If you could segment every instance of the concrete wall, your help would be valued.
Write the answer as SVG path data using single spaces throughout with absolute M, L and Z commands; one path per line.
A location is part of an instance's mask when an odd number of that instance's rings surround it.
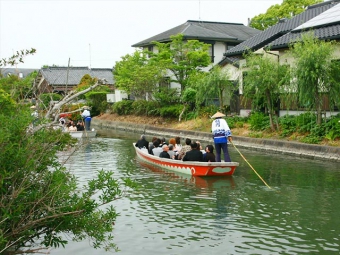
M 233 142 L 237 148 L 244 148 L 271 153 L 290 155 L 303 158 L 327 160 L 336 162 L 340 162 L 340 147 L 336 147 L 326 146 L 307 144 L 295 142 L 291 142 L 280 140 L 262 139 L 237 136 L 233 136 Z M 212 138 L 211 133 L 205 132 L 169 129 L 147 125 L 139 124 L 101 120 L 94 118 L 92 118 L 92 126 L 102 129 L 114 129 L 119 130 L 152 136 L 174 137 L 179 136 L 183 142 L 187 138 L 194 140 L 204 141 L 212 143 Z

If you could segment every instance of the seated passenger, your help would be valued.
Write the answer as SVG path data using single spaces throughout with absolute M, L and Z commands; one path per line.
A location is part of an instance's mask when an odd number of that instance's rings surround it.
M 169 146 L 168 154 L 169 154 L 171 159 L 175 159 L 175 151 L 173 150 L 174 148 L 173 144 L 169 144 L 168 148 Z
M 180 139 L 180 137 L 175 137 L 176 144 L 174 150 L 175 152 L 179 153 L 181 151 L 182 147 Z
M 170 157 L 169 152 L 168 154 L 169 149 L 168 145 L 164 144 L 162 147 L 162 151 L 159 155 L 160 158 L 166 158 L 170 159 Z
M 149 147 L 149 143 L 146 139 L 144 135 L 141 135 L 140 139 L 136 142 L 135 147 L 137 147 L 141 149 L 141 148 L 145 147 L 147 150 Z
M 157 137 L 153 137 L 151 142 L 149 142 L 149 148 L 148 146 L 149 154 L 152 154 L 152 149 L 155 148 L 153 144 L 157 139 Z
M 190 147 L 191 141 L 191 139 L 187 138 L 186 139 L 185 144 L 187 145 L 184 145 L 179 153 L 178 158 L 178 159 L 182 160 L 186 153 L 186 152 L 191 150 L 191 145 Z
M 84 131 L 84 126 L 82 121 L 78 121 L 77 126 L 76 124 L 77 130 L 78 131 Z
M 205 148 L 206 153 L 203 154 L 203 161 L 206 162 L 216 162 L 215 155 L 213 152 L 214 148 L 212 145 L 207 145 Z
M 153 143 L 154 147 L 151 151 L 153 153 L 149 153 L 151 154 L 158 157 L 163 150 L 161 146 L 160 148 L 160 139 L 158 139 Z
M 69 126 L 68 131 L 72 132 L 77 131 L 77 128 L 75 124 L 73 122 L 73 124 Z
M 191 143 L 191 150 L 186 152 L 185 156 L 183 157 L 183 161 L 203 161 L 203 155 L 201 151 L 197 149 L 198 145 L 195 141 L 194 143 Z

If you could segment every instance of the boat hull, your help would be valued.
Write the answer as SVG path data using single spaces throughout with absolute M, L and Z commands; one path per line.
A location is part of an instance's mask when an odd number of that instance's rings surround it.
M 72 136 L 70 137 L 77 138 L 94 138 L 96 135 L 96 131 L 75 131 L 71 132 L 67 132 Z
M 149 164 L 161 167 L 161 168 L 180 173 L 195 176 L 231 176 L 234 172 L 239 164 L 238 162 L 205 162 L 189 161 L 185 161 L 170 159 L 162 158 L 149 154 L 147 151 L 140 149 L 133 144 L 134 148 L 135 148 L 137 157 L 142 161 Z

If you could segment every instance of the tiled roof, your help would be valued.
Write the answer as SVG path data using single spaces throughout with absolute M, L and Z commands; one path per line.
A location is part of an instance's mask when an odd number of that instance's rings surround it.
M 315 37 L 321 40 L 339 40 L 340 38 L 340 24 L 336 24 L 331 26 L 319 28 L 313 30 Z M 268 45 L 271 49 L 275 49 L 284 48 L 288 47 L 289 43 L 293 42 L 301 38 L 302 33 L 307 33 L 305 32 L 291 32 L 275 40 Z
M 24 76 L 23 77 L 29 76 L 28 75 L 35 71 L 39 71 L 39 69 L 22 68 L 0 68 L 0 73 L 5 77 L 9 75 L 16 74 L 14 75 L 19 75 L 20 73 Z
M 86 74 L 88 74 L 93 77 L 100 79 L 106 79 L 108 84 L 114 84 L 113 73 L 113 69 L 105 68 L 93 68 L 89 69 L 88 67 L 69 67 L 69 70 L 67 71 L 68 67 L 50 67 L 46 68 L 42 68 L 39 73 L 45 78 L 50 85 L 66 85 L 66 83 L 69 85 L 78 85 L 82 77 Z
M 227 23 L 219 22 L 199 21 L 189 20 L 183 24 L 168 30 L 164 32 L 132 45 L 132 47 L 139 47 L 151 45 L 151 42 L 155 41 L 162 42 L 169 42 L 172 35 L 183 34 L 184 39 L 212 40 L 228 42 L 241 42 L 259 33 L 260 31 L 256 29 L 251 28 L 239 23 Z
M 278 40 L 278 43 L 284 43 L 279 41 L 281 37 L 287 34 L 292 30 L 297 27 L 327 10 L 337 4 L 339 2 L 333 1 L 329 1 L 317 5 L 309 6 L 306 11 L 295 16 L 290 19 L 286 19 L 281 21 L 275 25 L 269 28 L 247 40 L 234 47 L 226 52 L 224 56 L 230 56 L 241 55 L 245 52 L 249 50 L 255 51 L 259 49 L 269 45 L 276 40 Z M 287 38 L 288 42 L 292 39 L 291 38 Z

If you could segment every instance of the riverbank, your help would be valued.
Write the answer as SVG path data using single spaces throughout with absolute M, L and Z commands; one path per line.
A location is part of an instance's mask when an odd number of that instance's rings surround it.
M 91 124 L 95 127 L 103 129 L 114 129 L 119 130 L 152 136 L 157 136 L 172 137 L 179 136 L 183 140 L 188 137 L 192 139 L 207 142 L 212 142 L 211 133 L 206 131 L 201 131 L 206 128 L 207 123 L 184 122 L 175 124 L 170 120 L 159 118 L 150 118 L 140 117 L 122 116 L 114 118 L 114 116 L 102 115 L 104 116 L 94 117 Z M 321 145 L 306 144 L 297 142 L 273 139 L 253 138 L 246 136 L 246 130 L 239 130 L 239 132 L 233 132 L 233 142 L 236 147 L 245 148 L 255 150 L 288 155 L 311 159 L 329 160 L 331 161 L 340 162 L 340 147 Z

